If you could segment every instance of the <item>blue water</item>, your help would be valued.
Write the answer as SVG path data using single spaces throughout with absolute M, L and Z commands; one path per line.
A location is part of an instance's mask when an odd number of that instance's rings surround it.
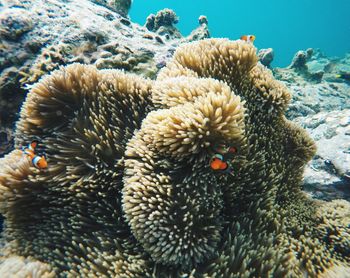
M 198 26 L 198 16 L 206 15 L 209 22 L 209 28 L 212 37 L 227 37 L 231 39 L 237 39 L 243 34 L 252 34 L 256 35 L 255 45 L 259 48 L 265 48 L 272 47 L 275 51 L 274 66 L 285 66 L 289 64 L 295 52 L 299 50 L 309 48 L 320 48 L 327 56 L 341 56 L 350 51 L 350 0 L 265 0 L 189 0 L 133 0 L 130 16 L 133 21 L 143 25 L 148 15 L 164 8 L 172 8 L 181 19 L 177 25 L 184 36 Z

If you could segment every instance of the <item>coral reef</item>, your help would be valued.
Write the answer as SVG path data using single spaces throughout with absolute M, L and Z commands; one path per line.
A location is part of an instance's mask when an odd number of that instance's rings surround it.
M 35 138 L 41 138 L 41 148 L 47 155 L 49 166 L 47 172 L 35 169 L 19 150 L 15 150 L 0 160 L 0 210 L 6 220 L 1 271 L 15 260 L 23 262 L 23 271 L 41 271 L 49 276 L 53 271 L 57 276 L 140 277 L 304 277 L 328 276 L 343 277 L 350 271 L 349 249 L 350 203 L 343 201 L 324 202 L 308 199 L 301 190 L 302 174 L 305 165 L 315 153 L 315 144 L 305 131 L 284 117 L 291 95 L 283 84 L 275 80 L 269 70 L 259 64 L 254 46 L 239 40 L 210 39 L 183 45 L 177 49 L 172 59 L 160 72 L 154 81 L 113 70 L 99 70 L 92 66 L 73 64 L 54 72 L 33 86 L 22 109 L 16 132 L 16 148 Z M 237 153 L 228 159 L 230 171 L 216 172 L 210 169 L 208 162 L 214 153 L 225 153 L 228 146 L 237 147 Z
M 317 142 L 317 152 L 314 158 L 307 166 L 303 185 L 305 189 L 312 197 L 327 200 L 342 198 L 349 200 L 349 186 L 350 182 L 348 178 L 349 168 L 350 163 L 349 135 L 350 122 L 348 112 L 350 108 L 350 85 L 347 81 L 337 77 L 338 74 L 350 71 L 350 56 L 349 54 L 342 58 L 331 58 L 326 56 L 317 49 L 310 49 L 303 51 L 307 61 L 305 65 L 308 71 L 302 72 L 287 68 L 274 68 L 273 71 L 275 77 L 283 82 L 292 91 L 292 100 L 289 106 L 286 114 L 288 118 L 294 120 L 307 129 L 311 136 Z M 319 72 L 324 72 L 322 80 L 315 81 L 309 77 Z
M 309 56 L 306 51 L 301 51 L 300 49 L 295 55 L 292 61 L 290 66 L 289 67 L 297 70 L 303 72 L 303 71 L 307 71 L 307 65 L 306 67 L 307 60 L 309 57 Z
M 317 147 L 317 153 L 307 168 L 304 177 L 304 189 L 314 197 L 326 200 L 341 198 L 350 200 L 350 112 L 349 108 L 342 110 L 337 110 L 329 112 L 321 112 L 311 116 L 305 117 L 299 117 L 294 120 L 301 124 L 310 134 L 312 138 L 316 141 Z
M 33 28 L 33 22 L 31 13 L 22 9 L 18 8 L 12 8 L 14 9 L 6 10 L 0 14 L 0 39 L 7 39 L 11 41 L 17 40 L 25 33 L 29 31 Z
M 309 82 L 318 83 L 322 82 L 323 79 L 329 79 L 329 73 L 334 76 L 334 73 L 332 73 L 334 65 L 334 63 L 341 63 L 340 59 L 329 59 L 324 56 L 318 49 L 317 50 L 310 48 L 305 51 L 301 50 L 296 53 L 288 69 L 292 69 L 296 75 L 300 76 Z M 334 77 L 333 80 L 329 80 L 334 82 Z
M 127 16 L 129 10 L 131 5 L 131 0 L 92 0 L 92 2 L 97 3 L 111 9 L 111 10 L 120 14 L 124 16 Z
M 169 9 L 164 9 L 160 11 L 155 14 L 157 15 L 151 14 L 149 15 L 146 20 L 145 27 L 150 31 L 155 32 L 160 35 L 162 36 L 166 36 L 167 39 L 174 38 L 180 38 L 182 37 L 180 33 L 176 27 L 173 25 L 177 24 L 179 19 L 173 10 Z
M 54 0 L 50 1 L 38 0 L 6 0 L 1 2 L 0 17 L 0 104 L 1 112 L 0 117 L 1 125 L 9 128 L 13 128 L 20 106 L 25 98 L 26 92 L 25 88 L 35 83 L 44 75 L 62 65 L 66 65 L 76 62 L 96 65 L 99 69 L 106 68 L 122 69 L 148 77 L 155 78 L 156 74 L 169 60 L 177 46 L 187 39 L 177 33 L 176 38 L 163 36 L 148 30 L 140 25 L 132 23 L 126 16 L 131 2 L 130 0 L 84 0 L 74 1 Z M 200 39 L 208 36 L 208 31 L 204 26 L 200 26 L 197 31 L 188 40 Z M 157 20 L 157 25 L 166 23 L 166 14 Z
M 274 57 L 274 52 L 272 48 L 267 48 L 269 49 L 260 49 L 258 52 L 258 57 L 260 62 L 265 66 L 269 68 L 271 68 L 271 62 L 273 61 Z
M 322 112 L 327 112 L 335 110 L 350 109 L 350 86 L 345 83 L 336 83 L 324 82 L 315 84 L 307 82 L 302 78 L 298 78 L 294 85 L 291 81 L 286 83 L 292 92 L 292 102 L 287 111 L 288 118 L 293 119 L 302 116 L 310 116 Z
M 199 26 L 199 27 L 192 31 L 190 35 L 189 36 L 185 38 L 184 42 L 188 42 L 200 40 L 207 38 L 210 38 L 210 34 L 208 28 L 208 21 L 206 17 L 202 15 L 203 16 L 200 16 L 198 20 Z
M 314 70 L 309 70 L 308 62 L 311 58 L 314 53 L 313 49 L 310 48 L 305 51 L 298 51 L 295 55 L 289 68 L 293 69 L 299 74 L 305 76 L 303 77 L 309 80 L 309 81 L 320 82 L 321 82 L 322 79 L 325 71 L 321 70 L 316 71 Z

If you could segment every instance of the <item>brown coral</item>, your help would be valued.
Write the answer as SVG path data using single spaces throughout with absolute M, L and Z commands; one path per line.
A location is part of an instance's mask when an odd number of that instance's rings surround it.
M 284 115 L 290 96 L 286 88 L 276 81 L 268 71 L 258 65 L 254 47 L 246 42 L 212 39 L 181 46 L 154 82 L 115 71 L 99 71 L 92 67 L 75 64 L 54 72 L 33 88 L 21 112 L 21 119 L 17 125 L 17 146 L 39 137 L 48 156 L 49 168 L 44 172 L 34 169 L 27 160 L 22 160 L 20 151 L 14 151 L 1 161 L 0 188 L 1 211 L 6 217 L 6 262 L 14 255 L 33 258 L 39 263 L 49 265 L 58 276 L 141 277 L 263 277 L 337 275 L 350 269 L 348 236 L 349 232 L 348 202 L 318 203 L 306 198 L 300 188 L 303 167 L 315 152 L 315 146 L 304 130 L 285 119 Z M 237 154 L 228 161 L 231 165 L 230 172 L 219 173 L 211 171 L 208 162 L 213 154 L 225 150 L 229 146 L 237 147 Z

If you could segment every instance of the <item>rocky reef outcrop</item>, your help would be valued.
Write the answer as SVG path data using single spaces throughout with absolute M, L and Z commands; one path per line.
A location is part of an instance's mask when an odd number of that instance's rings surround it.
M 92 2 L 97 3 L 108 8 L 113 11 L 118 13 L 126 17 L 131 6 L 132 0 L 92 0 Z
M 288 118 L 296 121 L 308 130 L 310 134 L 317 144 L 317 151 L 316 155 L 308 165 L 305 172 L 304 187 L 314 198 L 319 198 L 328 200 L 332 199 L 341 198 L 349 199 L 350 182 L 349 178 L 350 168 L 350 135 L 349 131 L 350 127 L 350 118 L 349 114 L 350 104 L 350 82 L 341 75 L 350 72 L 350 56 L 346 54 L 344 58 L 330 58 L 324 55 L 320 50 L 309 49 L 305 51 L 299 51 L 295 56 L 291 64 L 288 68 L 274 68 L 273 71 L 275 77 L 285 83 L 292 93 L 292 100 L 286 114 Z M 313 78 L 318 75 L 320 78 Z
M 157 15 L 151 14 L 149 15 L 146 20 L 145 26 L 149 31 L 156 32 L 157 34 L 166 36 L 167 39 L 174 38 L 182 38 L 181 34 L 178 29 L 173 25 L 177 24 L 179 19 L 174 11 L 170 9 L 164 9 L 160 11 L 156 14 Z
M 174 56 L 153 80 L 114 70 L 100 70 L 93 66 L 74 64 L 53 72 L 33 86 L 22 109 L 16 132 L 16 149 L 0 160 L 0 210 L 6 219 L 2 262 L 0 269 L 28 275 L 39 273 L 46 276 L 151 277 L 264 277 L 270 275 L 280 277 L 331 276 L 340 277 L 350 270 L 349 250 L 350 204 L 345 201 L 326 202 L 309 199 L 301 190 L 302 174 L 305 166 L 315 153 L 315 144 L 305 130 L 284 117 L 291 96 L 286 86 L 274 79 L 271 73 L 259 63 L 253 46 L 247 42 L 210 39 L 183 45 L 177 49 Z M 41 151 L 46 152 L 49 165 L 47 171 L 35 169 L 18 148 L 33 138 L 41 138 Z M 219 152 L 230 166 L 224 170 L 216 170 L 209 167 L 210 159 Z M 231 146 L 236 150 L 232 155 L 227 151 Z M 18 268 L 9 267 L 15 262 Z
M 121 69 L 154 79 L 159 69 L 163 67 L 173 54 L 177 46 L 186 40 L 178 31 L 175 36 L 168 37 L 166 33 L 150 31 L 143 27 L 130 21 L 126 14 L 130 6 L 131 0 L 96 0 L 92 1 L 88 0 L 74 1 L 55 0 L 51 1 L 37 0 L 26 1 L 22 0 L 6 0 L 1 2 L 0 15 L 0 114 L 1 126 L 12 129 L 17 118 L 19 109 L 25 97 L 28 88 L 46 74 L 62 65 L 66 65 L 76 62 L 95 65 L 98 69 Z M 202 39 L 210 35 L 201 24 L 187 40 L 192 40 Z M 164 14 L 155 22 L 163 28 L 167 18 Z M 9 152 L 9 148 L 4 152 Z
M 310 193 L 312 197 L 327 200 L 337 199 L 340 198 L 350 200 L 350 109 L 336 110 L 328 112 L 320 112 L 314 115 L 304 117 L 300 117 L 295 120 L 308 130 L 312 138 L 316 141 L 317 149 L 317 154 L 309 164 L 304 174 L 304 189 Z
M 267 48 L 269 49 L 260 49 L 258 52 L 258 56 L 260 63 L 269 68 L 271 68 L 271 64 L 274 58 L 274 52 L 272 48 Z

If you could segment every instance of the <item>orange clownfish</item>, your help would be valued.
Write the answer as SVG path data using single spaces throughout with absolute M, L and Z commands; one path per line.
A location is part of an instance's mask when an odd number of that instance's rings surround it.
M 232 146 L 225 148 L 224 154 L 218 153 L 214 154 L 211 158 L 210 160 L 210 164 L 209 164 L 211 169 L 216 171 L 219 170 L 226 171 L 230 171 L 231 168 L 228 162 L 227 161 L 232 159 L 233 157 L 237 152 L 237 148 Z
M 220 154 L 216 154 L 211 158 L 210 162 L 210 166 L 212 170 L 224 170 L 228 169 L 228 163 L 223 160 L 223 156 Z
M 249 43 L 253 43 L 254 42 L 256 38 L 255 35 L 244 35 L 240 37 L 240 39 Z
M 35 167 L 39 169 L 43 169 L 47 168 L 47 162 L 45 156 L 39 156 L 35 154 L 35 148 L 37 147 L 38 143 L 38 141 L 37 140 L 33 140 L 27 147 L 23 147 L 22 149 L 23 153 L 29 157 L 30 158 L 33 165 Z
M 25 152 L 23 153 L 29 156 L 34 156 L 35 154 L 35 148 L 37 147 L 38 143 L 38 141 L 34 140 L 26 147 L 22 147 L 22 151 Z
M 45 156 L 40 156 L 42 157 L 35 155 L 32 159 L 32 163 L 34 166 L 35 167 L 39 169 L 43 169 L 47 168 L 47 162 Z

